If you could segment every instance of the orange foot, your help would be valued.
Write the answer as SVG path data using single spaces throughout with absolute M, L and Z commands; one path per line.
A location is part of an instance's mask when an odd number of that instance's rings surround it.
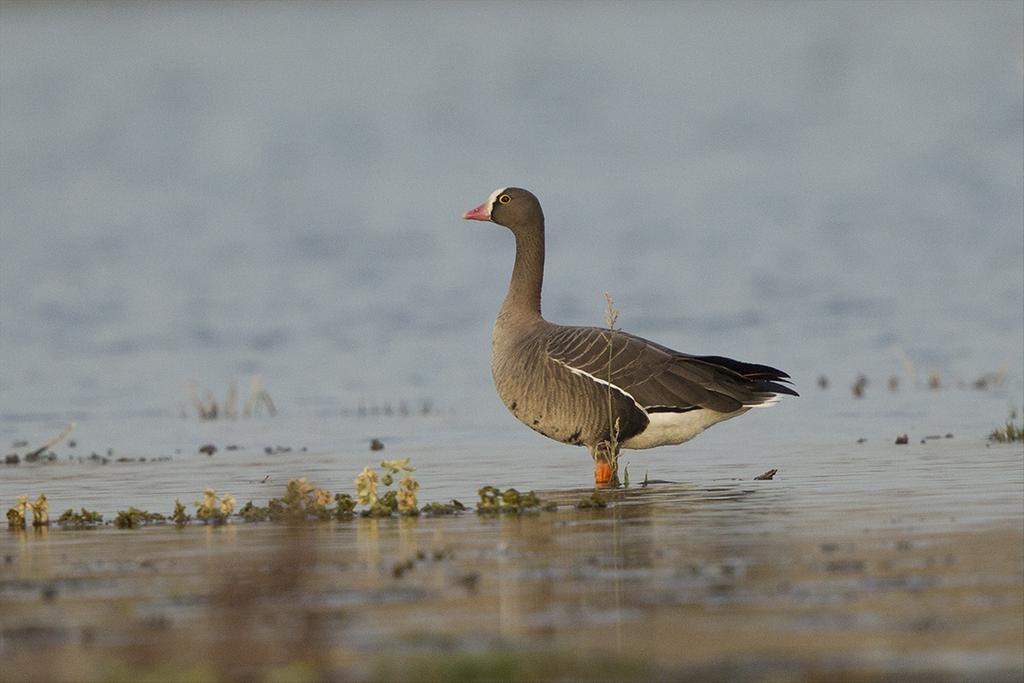
M 610 464 L 602 461 L 595 462 L 595 487 L 600 488 L 606 488 L 610 487 L 614 475 L 614 471 Z

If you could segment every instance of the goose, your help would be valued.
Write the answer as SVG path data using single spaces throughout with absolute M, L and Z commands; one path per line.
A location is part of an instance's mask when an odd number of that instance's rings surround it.
M 600 488 L 617 486 L 619 449 L 644 449 L 684 443 L 715 424 L 743 414 L 752 408 L 774 405 L 782 394 L 796 396 L 787 373 L 772 367 L 720 357 L 686 354 L 617 329 L 556 325 L 541 316 L 541 295 L 545 254 L 543 210 L 537 198 L 524 188 L 506 187 L 494 190 L 482 204 L 464 213 L 463 219 L 492 222 L 512 230 L 517 245 L 510 285 L 493 327 L 491 369 L 497 393 L 508 410 L 528 427 L 558 442 L 588 447 L 595 464 L 595 485 Z

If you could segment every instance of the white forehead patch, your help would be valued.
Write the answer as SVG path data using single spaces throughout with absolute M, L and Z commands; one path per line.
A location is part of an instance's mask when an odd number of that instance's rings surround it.
M 505 187 L 497 189 L 491 193 L 487 200 L 486 205 L 486 209 L 488 216 L 492 212 L 493 204 L 499 195 L 505 192 L 509 188 Z

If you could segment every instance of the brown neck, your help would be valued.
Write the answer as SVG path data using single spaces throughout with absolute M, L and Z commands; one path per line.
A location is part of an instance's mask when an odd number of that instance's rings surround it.
M 516 241 L 516 257 L 508 291 L 498 318 L 510 317 L 531 320 L 541 319 L 541 293 L 543 277 L 544 255 L 544 230 L 542 222 L 539 229 L 514 230 Z

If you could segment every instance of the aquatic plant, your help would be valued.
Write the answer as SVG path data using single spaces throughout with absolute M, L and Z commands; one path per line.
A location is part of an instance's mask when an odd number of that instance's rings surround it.
M 100 513 L 89 511 L 82 507 L 78 513 L 72 509 L 68 509 L 57 519 L 57 523 L 63 527 L 78 528 L 90 528 L 102 524 L 103 518 Z
M 533 490 L 526 493 L 520 493 L 516 488 L 509 488 L 504 491 L 492 486 L 484 486 L 477 491 L 480 499 L 477 505 L 477 511 L 481 513 L 508 513 L 519 514 L 525 512 L 535 512 L 541 510 L 542 502 Z
M 265 521 L 270 518 L 270 513 L 268 507 L 262 507 L 256 506 L 251 499 L 238 511 L 237 516 L 247 522 L 256 522 Z
M 377 472 L 367 465 L 363 470 L 356 478 L 354 482 L 356 487 L 356 499 L 360 505 L 372 506 L 377 503 L 378 498 L 377 493 L 377 484 L 379 480 Z
M 381 467 L 387 471 L 380 481 L 386 486 L 390 486 L 393 481 L 393 477 L 402 474 L 408 475 L 416 471 L 416 468 L 409 465 L 411 458 L 406 458 L 402 459 L 397 459 L 385 460 L 380 463 Z
M 349 494 L 337 493 L 335 497 L 336 506 L 334 512 L 334 517 L 339 520 L 344 519 L 348 519 L 353 516 L 356 502 Z
M 45 494 L 41 493 L 35 502 L 30 502 L 27 495 L 18 496 L 16 505 L 7 511 L 8 527 L 11 529 L 23 529 L 28 519 L 29 513 L 31 513 L 33 527 L 49 526 L 49 507 Z
M 432 502 L 425 505 L 421 508 L 421 512 L 430 515 L 451 515 L 460 513 L 466 510 L 466 506 L 456 499 L 451 499 L 449 503 Z
M 23 495 L 17 497 L 17 504 L 8 510 L 7 515 L 8 525 L 10 529 L 24 529 L 26 520 L 26 514 L 33 507 L 28 501 L 28 496 Z
M 1008 443 L 1018 441 L 1024 441 L 1024 421 L 1019 425 L 1015 424 L 1012 415 L 1003 426 L 995 429 L 991 432 L 988 438 L 991 441 L 1002 443 Z
M 409 515 L 413 515 L 418 514 L 416 490 L 419 488 L 419 483 L 408 474 L 400 482 L 397 494 L 398 510 L 400 514 Z
M 33 527 L 49 526 L 48 507 L 48 503 L 45 495 L 41 493 L 32 505 L 32 513 L 33 517 L 32 524 Z
M 191 520 L 191 516 L 187 514 L 185 506 L 181 503 L 180 499 L 176 499 L 174 510 L 170 519 L 175 523 L 175 525 L 180 527 L 188 524 Z
M 397 514 L 412 516 L 419 514 L 416 491 L 419 487 L 419 482 L 410 474 L 416 470 L 410 464 L 410 458 L 385 460 L 380 463 L 385 472 L 383 477 L 378 477 L 377 471 L 368 466 L 355 478 L 356 502 L 367 507 L 359 514 L 370 517 L 385 517 Z M 397 491 L 389 490 L 380 495 L 378 488 L 378 482 L 389 488 L 394 482 L 394 478 L 400 474 L 404 475 Z
M 186 385 L 186 394 L 195 409 L 200 420 L 215 420 L 221 417 L 232 419 L 237 418 L 238 414 L 236 407 L 238 396 L 237 388 L 235 382 L 229 383 L 226 399 L 222 404 L 218 404 L 212 393 L 202 386 L 203 397 L 199 396 L 199 388 L 195 383 L 191 382 Z M 251 378 L 248 397 L 242 411 L 243 417 L 258 416 L 264 408 L 269 416 L 275 416 L 277 411 L 269 392 L 264 388 L 261 376 L 257 375 Z
M 136 528 L 147 524 L 160 523 L 166 521 L 166 517 L 161 514 L 138 509 L 132 506 L 125 510 L 118 511 L 113 524 L 119 529 Z
M 224 524 L 234 510 L 236 499 L 232 495 L 218 496 L 213 488 L 207 488 L 204 492 L 204 500 L 196 502 L 196 518 L 208 524 Z
M 335 510 L 328 507 L 333 500 L 330 492 L 325 489 L 314 487 L 304 478 L 288 480 L 284 497 L 272 498 L 266 507 L 259 507 L 248 501 L 238 515 L 247 521 L 261 521 L 268 519 L 274 521 L 303 522 L 309 519 L 327 520 L 334 516 Z

